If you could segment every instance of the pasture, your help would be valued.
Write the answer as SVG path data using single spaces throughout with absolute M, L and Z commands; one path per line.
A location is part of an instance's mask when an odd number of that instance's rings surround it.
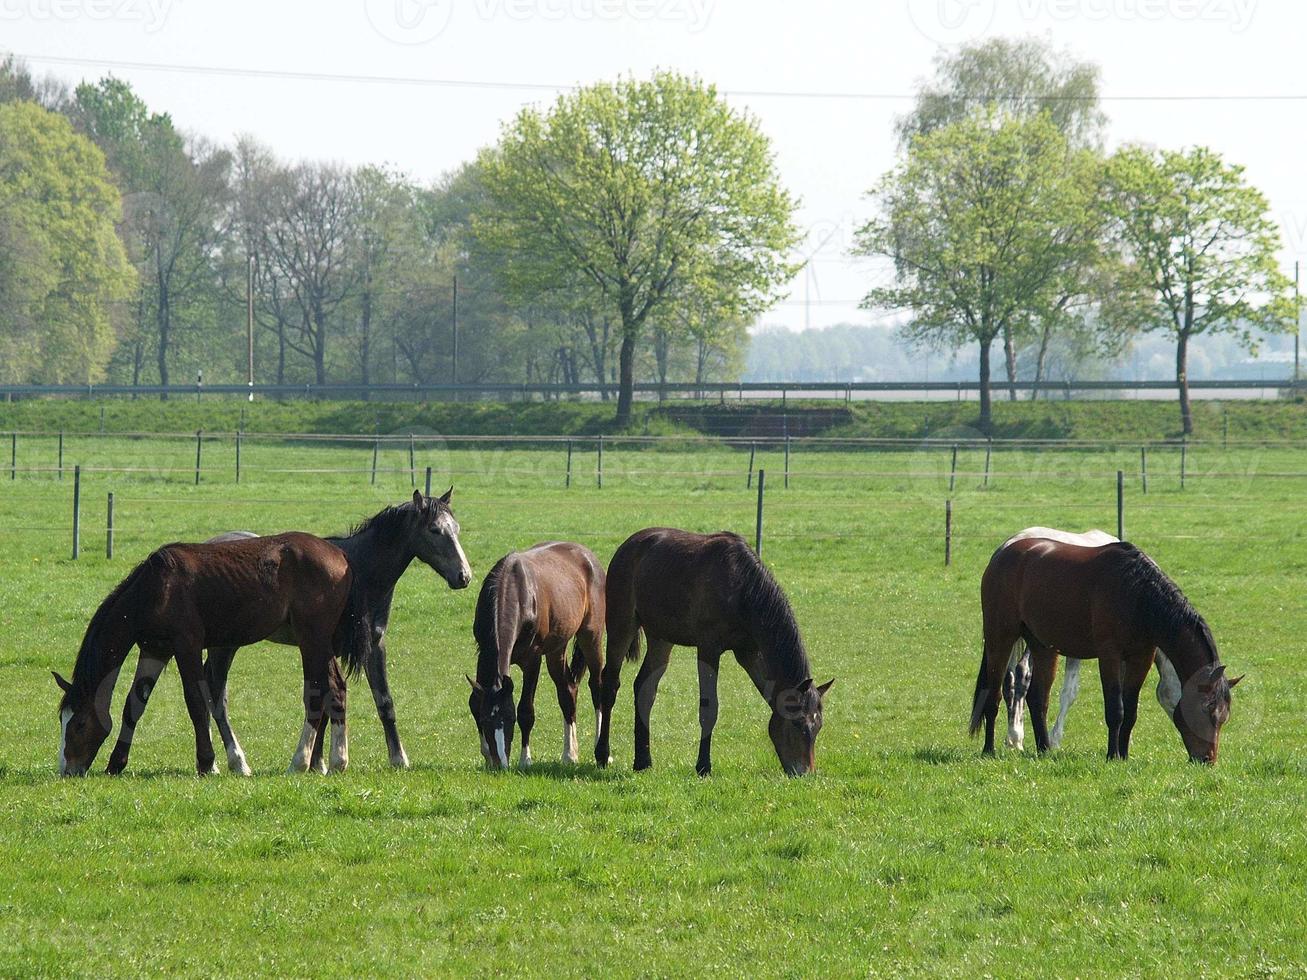
M 82 559 L 69 561 L 71 478 L 22 470 L 0 490 L 0 973 L 420 973 L 834 975 L 1296 975 L 1304 969 L 1307 928 L 1307 672 L 1302 668 L 1307 543 L 1300 502 L 1307 473 L 1307 450 L 1194 448 L 1182 491 L 1174 453 L 1150 456 L 1149 494 L 1139 492 L 1137 451 L 996 452 L 989 488 L 979 478 L 981 453 L 964 452 L 954 496 L 953 565 L 942 564 L 948 452 L 796 454 L 790 489 L 781 487 L 779 451 L 758 454 L 768 473 L 763 557 L 792 599 L 819 682 L 834 676 L 813 778 L 783 779 L 765 729 L 767 711 L 741 670 L 724 659 L 712 778 L 695 778 L 697 688 L 693 654 L 677 649 L 652 714 L 653 770 L 631 773 L 632 671 L 624 674 L 613 730 L 614 765 L 602 772 L 588 762 L 593 721 L 583 684 L 580 767 L 558 765 L 562 729 L 548 687 L 541 687 L 531 772 L 483 772 L 462 675 L 476 662 L 470 628 L 479 577 L 506 551 L 552 537 L 582 542 L 605 561 L 632 530 L 656 524 L 753 534 L 755 494 L 744 486 L 744 453 L 726 450 L 609 450 L 598 490 L 591 455 L 578 456 L 572 488 L 564 489 L 561 451 L 451 445 L 424 454 L 438 490 L 455 483 L 454 506 L 477 581 L 458 593 L 418 564 L 399 582 L 389 636 L 392 689 L 413 770 L 392 772 L 364 682 L 351 685 L 351 769 L 333 777 L 284 775 L 302 719 L 298 654 L 264 643 L 238 656 L 231 676 L 231 715 L 256 776 L 199 779 L 175 668 L 167 669 L 138 732 L 127 775 L 104 777 L 105 746 L 89 779 L 57 779 L 57 692 L 48 671 L 69 671 L 88 618 L 111 587 L 156 545 L 232 529 L 338 531 L 411 493 L 406 450 L 388 450 L 372 486 L 366 448 L 310 445 L 247 445 L 239 487 L 226 475 L 192 485 L 193 443 L 111 438 L 66 445 L 67 462 L 136 467 L 135 472 L 84 474 Z M 980 651 L 978 580 L 993 547 L 1028 524 L 1115 530 L 1115 470 L 1127 470 L 1126 536 L 1155 557 L 1208 619 L 1231 672 L 1244 673 L 1216 768 L 1192 766 L 1147 686 L 1129 763 L 1108 765 L 1096 671 L 1089 665 L 1063 748 L 1044 760 L 1005 751 L 987 761 L 964 733 Z M 105 491 L 116 492 L 117 557 L 103 558 Z

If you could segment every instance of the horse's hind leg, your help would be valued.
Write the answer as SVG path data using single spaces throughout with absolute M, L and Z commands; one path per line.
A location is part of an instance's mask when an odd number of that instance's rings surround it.
M 169 658 L 156 651 L 142 648 L 140 652 L 134 678 L 123 705 L 122 722 L 117 740 L 108 760 L 107 772 L 114 775 L 119 774 L 126 768 L 135 729 L 144 713 L 149 698 Z
M 322 637 L 309 637 L 301 640 L 301 656 L 303 672 L 303 698 L 305 716 L 300 738 L 289 767 L 290 772 L 306 772 L 309 768 L 315 743 L 318 739 L 319 730 L 324 721 L 332 695 L 329 665 L 333 658 L 330 636 Z
M 535 711 L 534 704 L 541 664 L 541 655 L 532 655 L 528 653 L 522 664 L 523 681 L 517 709 L 517 717 L 518 725 L 521 730 L 521 744 L 519 762 L 519 769 L 527 770 L 533 762 L 530 746 L 530 738 L 535 722 Z M 543 655 L 550 658 L 552 671 L 552 651 L 548 651 Z
M 566 647 L 546 652 L 546 661 L 551 678 L 555 684 L 558 702 L 563 717 L 563 739 L 562 762 L 575 765 L 579 760 L 576 719 L 578 686 L 575 674 L 576 662 L 570 668 L 566 661 Z
M 650 745 L 650 718 L 659 683 L 666 670 L 673 644 L 667 640 L 648 638 L 648 647 L 643 664 L 636 678 L 634 688 L 635 716 L 635 738 L 634 769 L 638 771 L 650 768 L 652 764 Z
M 227 688 L 229 671 L 238 647 L 222 647 L 209 649 L 204 669 L 208 689 L 209 707 L 222 739 L 227 756 L 229 771 L 244 776 L 251 775 L 251 771 L 242 748 L 229 722 Z
M 611 723 L 618 692 L 620 688 L 620 678 L 623 665 L 627 659 L 634 659 L 637 649 L 639 627 L 632 614 L 624 628 L 618 629 L 614 620 L 610 617 L 607 626 L 606 654 L 602 674 L 602 697 L 600 707 L 599 735 L 595 747 L 596 765 L 605 766 L 612 760 L 610 749 Z
M 331 725 L 331 738 L 330 771 L 344 772 L 348 766 L 347 685 L 344 676 L 340 670 L 337 660 L 333 657 L 329 662 L 328 670 L 330 694 L 328 709 Z M 321 753 L 322 734 L 323 728 L 320 722 L 317 752 Z
M 601 731 L 603 727 L 603 682 L 604 660 L 602 648 L 601 626 L 596 630 L 588 626 L 582 628 L 577 634 L 574 644 L 574 655 L 569 673 L 574 693 L 583 673 L 588 669 L 590 674 L 588 683 L 595 715 L 595 748 L 598 749 Z
M 1050 746 L 1047 724 L 1047 714 L 1050 691 L 1056 673 L 1057 655 L 1055 651 L 1031 639 L 1030 646 L 1032 654 L 1032 676 L 1027 696 L 1030 715 L 1035 734 L 1037 752 L 1041 754 L 1047 752 Z
M 985 732 L 983 754 L 992 756 L 995 752 L 995 727 L 1003 685 L 1003 679 L 1020 636 L 1016 629 L 996 630 L 986 623 L 984 647 L 972 706 L 971 733 L 975 734 L 983 720 Z
M 698 652 L 699 696 L 699 719 L 701 730 L 701 736 L 696 771 L 700 776 L 709 776 L 712 768 L 711 757 L 711 739 L 718 715 L 717 683 L 722 651 L 700 647 Z

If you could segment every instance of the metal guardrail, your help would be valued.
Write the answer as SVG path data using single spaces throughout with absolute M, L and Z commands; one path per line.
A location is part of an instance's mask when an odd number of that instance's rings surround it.
M 144 385 L 54 385 L 20 384 L 0 385 L 0 398 L 55 396 L 75 397 L 154 396 L 196 397 L 204 395 L 286 397 L 303 397 L 327 400 L 344 400 L 374 396 L 398 395 L 454 398 L 460 396 L 573 396 L 615 394 L 615 386 L 592 383 L 564 384 L 295 384 L 234 384 Z M 978 381 L 756 382 L 677 382 L 673 383 L 639 382 L 634 387 L 635 394 L 695 396 L 702 398 L 724 398 L 728 396 L 810 394 L 851 397 L 860 393 L 893 392 L 971 393 L 980 391 Z M 1080 381 L 1018 381 L 1018 390 L 1070 395 L 1079 392 L 1167 391 L 1178 387 L 1173 380 L 1088 380 Z M 1189 381 L 1190 391 L 1285 389 L 1307 394 L 1307 380 L 1287 377 L 1275 379 L 1204 379 Z M 1010 386 L 1006 381 L 989 386 L 996 399 L 1006 394 Z

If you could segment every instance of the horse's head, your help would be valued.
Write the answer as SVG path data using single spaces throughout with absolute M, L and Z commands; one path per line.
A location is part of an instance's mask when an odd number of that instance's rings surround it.
M 478 729 L 482 754 L 489 768 L 508 769 L 516 722 L 516 709 L 513 697 L 513 684 L 510 676 L 503 676 L 493 687 L 487 688 L 467 677 L 472 689 L 469 698 L 469 708 Z
M 1213 764 L 1217 759 L 1220 730 L 1229 717 L 1231 706 L 1231 689 L 1243 679 L 1242 675 L 1229 681 L 1224 675 L 1226 665 L 1218 663 L 1199 668 L 1183 686 L 1179 700 L 1172 708 L 1172 718 L 1192 761 Z
M 81 776 L 88 771 L 99 749 L 111 731 L 107 698 L 102 706 L 98 703 L 100 699 L 75 690 L 70 682 L 54 671 L 54 679 L 64 694 L 59 704 L 60 726 L 59 771 L 61 776 Z
M 471 569 L 459 541 L 460 527 L 450 508 L 453 486 L 439 498 L 430 498 L 415 490 L 412 503 L 419 516 L 420 520 L 413 537 L 413 549 L 416 556 L 443 577 L 452 589 L 464 589 L 470 584 L 472 577 Z
M 815 771 L 815 741 L 823 723 L 823 699 L 835 679 L 817 687 L 811 678 L 807 678 L 795 687 L 784 689 L 772 702 L 772 713 L 769 723 L 769 733 L 786 776 L 798 776 Z

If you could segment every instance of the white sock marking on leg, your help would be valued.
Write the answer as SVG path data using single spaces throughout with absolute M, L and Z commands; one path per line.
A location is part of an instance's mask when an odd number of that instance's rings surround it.
M 1050 736 L 1050 748 L 1057 748 L 1063 739 L 1067 716 L 1079 693 L 1081 660 L 1074 658 L 1065 658 L 1065 671 L 1059 699 L 1059 712 Z
M 330 768 L 334 771 L 344 771 L 348 766 L 348 734 L 347 723 L 343 721 L 338 722 L 332 721 L 331 726 L 331 757 Z
M 578 743 L 576 722 L 564 722 L 563 745 L 563 759 L 564 763 L 576 764 L 578 760 Z
M 519 765 L 519 769 L 524 770 L 528 769 L 532 763 L 531 751 L 529 745 L 524 743 L 521 747 Z
M 317 732 L 316 727 L 312 722 L 306 721 L 303 726 L 300 741 L 291 759 L 290 772 L 305 772 L 309 769 L 313 747 Z

